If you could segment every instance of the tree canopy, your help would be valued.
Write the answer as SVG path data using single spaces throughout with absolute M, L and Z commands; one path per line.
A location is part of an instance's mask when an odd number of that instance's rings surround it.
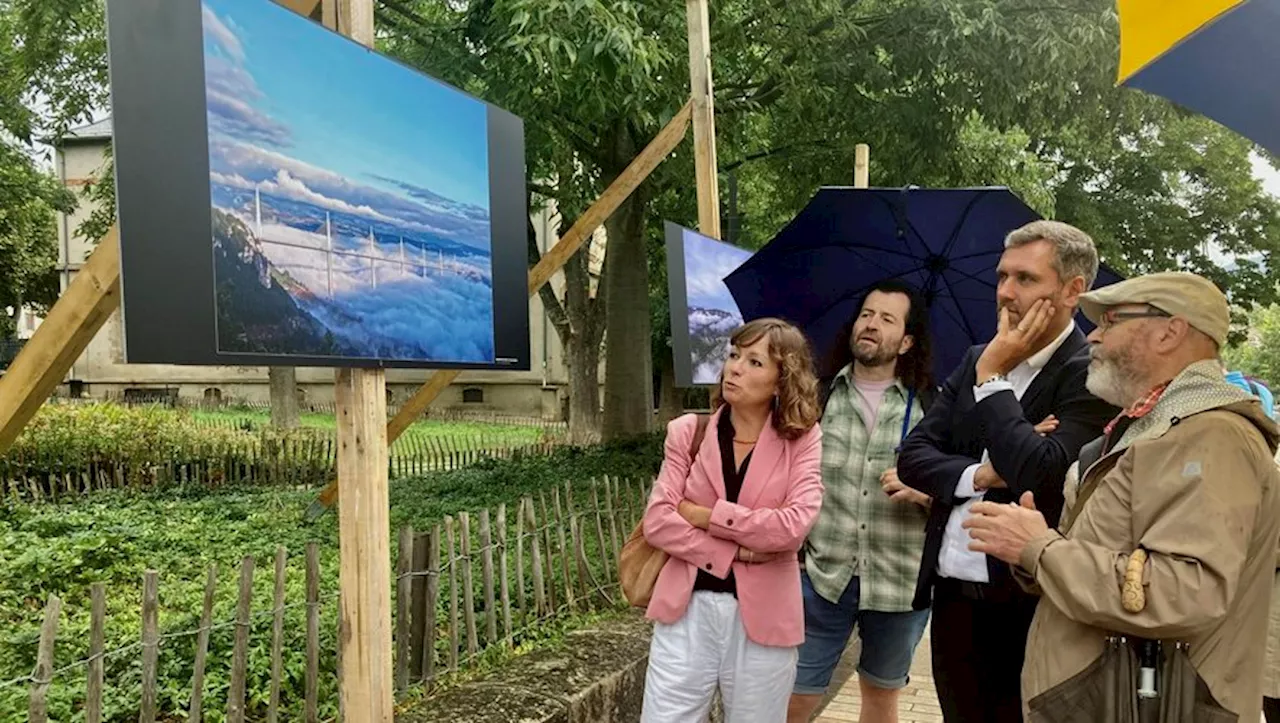
M 58 296 L 56 211 L 70 212 L 76 201 L 40 163 L 49 159 L 40 155 L 37 143 L 58 139 L 70 127 L 88 119 L 94 107 L 102 107 L 107 94 L 104 26 L 101 3 L 78 0 L 0 0 L 0 309 L 28 305 L 39 309 L 53 303 Z M 13 334 L 13 319 L 0 317 L 0 333 Z
M 1280 267 L 1272 259 L 1280 242 L 1280 207 L 1249 172 L 1252 144 L 1218 125 L 1149 95 L 1115 86 L 1119 31 L 1113 0 L 1062 0 L 1050 5 L 1029 0 L 713 0 L 710 9 L 721 190 L 732 173 L 738 189 L 739 244 L 757 248 L 781 228 L 822 185 L 849 185 L 856 142 L 871 144 L 873 186 L 1007 185 L 1042 214 L 1077 224 L 1097 238 L 1105 260 L 1124 274 L 1180 268 L 1198 271 L 1223 286 L 1242 310 L 1279 301 Z M 524 118 L 532 204 L 554 203 L 566 223 L 576 219 L 689 95 L 684 7 L 643 0 L 375 0 L 379 49 Z M 576 373 L 593 380 L 601 339 L 626 351 L 607 371 L 624 380 L 605 397 L 628 408 L 631 422 L 639 419 L 637 400 L 649 393 L 643 378 L 666 351 L 661 312 L 665 291 L 660 219 L 694 225 L 696 207 L 690 147 L 682 146 L 611 220 L 609 247 L 597 296 L 580 258 L 566 270 L 567 289 L 541 295 L 566 346 L 580 345 Z M 100 0 L 0 0 L 0 128 L 9 147 L 25 152 L 33 139 L 55 136 L 106 102 L 106 67 Z M 647 348 L 650 325 L 660 331 L 653 363 Z M 21 197 L 55 204 L 29 184 Z M 624 331 L 610 335 L 605 322 Z

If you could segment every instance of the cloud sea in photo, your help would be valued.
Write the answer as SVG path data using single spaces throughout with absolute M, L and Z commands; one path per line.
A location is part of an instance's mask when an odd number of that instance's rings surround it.
M 202 4 L 218 339 L 219 352 L 346 357 L 421 362 L 490 363 L 494 361 L 492 272 L 487 109 L 483 103 L 322 29 L 265 0 L 207 0 Z

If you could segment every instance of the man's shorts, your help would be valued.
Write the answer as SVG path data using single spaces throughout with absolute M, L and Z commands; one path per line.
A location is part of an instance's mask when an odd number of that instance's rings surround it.
M 805 615 L 805 641 L 799 648 L 797 676 L 793 692 L 797 694 L 824 694 L 847 644 L 856 625 L 861 641 L 861 651 L 857 670 L 859 677 L 877 688 L 891 690 L 900 689 L 906 685 L 914 652 L 923 635 L 929 614 L 928 610 L 891 613 L 859 610 L 859 577 L 853 577 L 837 603 L 831 603 L 816 592 L 807 574 L 802 572 L 801 580 Z

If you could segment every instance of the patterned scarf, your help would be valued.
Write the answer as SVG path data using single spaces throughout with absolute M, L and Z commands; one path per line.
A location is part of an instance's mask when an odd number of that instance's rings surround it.
M 1114 419 L 1110 421 L 1104 429 L 1104 435 L 1108 436 L 1123 419 L 1135 420 L 1143 417 L 1152 411 L 1171 382 L 1166 382 L 1155 387 L 1145 395 L 1136 401 L 1123 411 Z

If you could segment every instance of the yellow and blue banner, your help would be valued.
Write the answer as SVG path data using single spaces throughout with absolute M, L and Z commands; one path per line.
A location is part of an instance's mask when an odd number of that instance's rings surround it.
M 1280 155 L 1280 0 L 1118 0 L 1121 35 L 1120 84 L 1154 93 L 1215 120 L 1249 138 L 1273 152 Z

